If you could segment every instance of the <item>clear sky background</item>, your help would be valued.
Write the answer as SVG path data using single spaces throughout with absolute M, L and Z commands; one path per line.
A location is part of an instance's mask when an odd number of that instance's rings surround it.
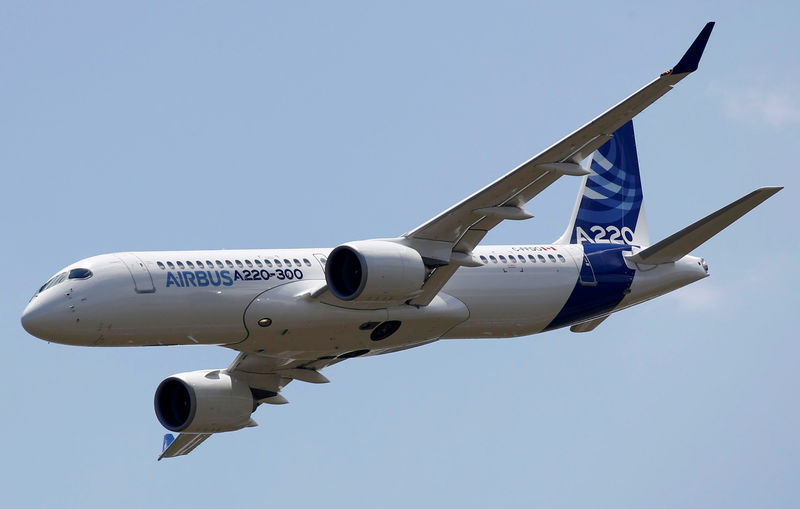
M 0 135 L 2 272 L 0 357 L 5 364 L 0 393 L 0 507 L 469 507 L 796 507 L 800 505 L 800 347 L 796 325 L 798 273 L 798 185 L 796 148 L 800 137 L 798 2 L 623 2 L 296 3 L 292 2 L 10 2 L 0 3 Z M 699 70 L 635 120 L 651 236 L 656 241 L 761 185 L 786 185 L 786 189 L 697 251 L 710 263 L 712 278 L 613 317 L 589 335 L 560 331 L 519 339 L 446 341 L 405 352 L 344 362 L 327 370 L 328 386 L 293 383 L 283 392 L 292 404 L 258 409 L 259 427 L 213 437 L 189 456 L 156 463 L 163 431 L 153 414 L 152 395 L 159 381 L 175 372 L 228 366 L 235 352 L 207 347 L 92 349 L 49 344 L 25 334 L 18 319 L 32 293 L 58 269 L 78 259 L 110 251 L 334 246 L 345 241 L 402 234 L 506 172 L 673 66 L 707 20 L 718 21 Z M 564 178 L 528 205 L 536 219 L 499 226 L 486 243 L 548 243 L 560 235 L 569 217 L 580 180 Z

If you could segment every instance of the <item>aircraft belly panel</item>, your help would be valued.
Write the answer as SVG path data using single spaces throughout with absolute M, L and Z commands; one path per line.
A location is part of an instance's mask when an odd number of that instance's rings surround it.
M 418 308 L 406 305 L 385 309 L 353 309 L 333 306 L 310 296 L 320 281 L 299 281 L 277 287 L 262 293 L 245 310 L 244 321 L 249 332 L 247 340 L 236 346 L 237 350 L 293 359 L 304 359 L 331 358 L 361 351 L 359 355 L 421 344 L 437 339 L 448 330 L 468 317 L 468 311 L 465 305 L 453 297 L 441 294 L 428 306 Z M 397 321 L 401 323 L 394 333 L 385 338 L 376 340 L 373 333 L 379 325 L 388 321 Z

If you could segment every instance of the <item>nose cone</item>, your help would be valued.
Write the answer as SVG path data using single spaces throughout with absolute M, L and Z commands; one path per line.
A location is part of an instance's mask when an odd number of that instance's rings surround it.
M 66 305 L 57 302 L 50 296 L 40 295 L 33 298 L 29 303 L 22 314 L 21 321 L 23 327 L 27 332 L 36 337 L 49 341 L 58 341 L 60 336 L 64 331 L 69 320 L 69 313 Z

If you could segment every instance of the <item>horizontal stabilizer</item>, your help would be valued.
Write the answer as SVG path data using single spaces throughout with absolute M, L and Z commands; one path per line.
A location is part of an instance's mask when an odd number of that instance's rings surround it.
M 783 188 L 779 187 L 765 187 L 756 190 L 657 243 L 628 258 L 631 262 L 655 265 L 677 261 L 711 238 Z
M 158 458 L 159 462 L 162 458 L 179 456 L 188 454 L 210 436 L 210 433 L 193 434 L 191 433 L 180 433 L 176 439 L 170 434 L 165 435 L 163 445 L 163 451 Z

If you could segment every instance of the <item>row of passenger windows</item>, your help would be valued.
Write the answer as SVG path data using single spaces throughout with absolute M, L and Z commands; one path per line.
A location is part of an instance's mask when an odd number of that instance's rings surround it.
M 160 261 L 156 262 L 158 267 L 163 270 L 176 268 L 181 269 L 193 269 L 197 268 L 201 269 L 226 268 L 235 268 L 256 267 L 261 268 L 265 267 L 269 268 L 276 267 L 294 267 L 311 266 L 310 260 L 306 258 L 300 259 L 295 258 L 291 260 L 287 259 L 280 260 L 276 258 L 272 260 L 265 259 L 263 260 L 255 259 L 252 260 L 248 259 L 243 260 L 236 259 L 232 261 L 227 259 L 223 261 L 219 260 L 212 261 L 210 260 L 197 260 L 193 262 L 189 260 L 183 261 L 168 261 L 164 262 Z
M 546 263 L 548 260 L 554 263 L 557 261 L 562 263 L 566 263 L 565 257 L 560 254 L 555 255 L 548 254 L 546 259 L 544 255 L 540 254 L 536 256 L 529 254 L 526 261 L 525 255 L 507 255 L 509 256 L 499 255 L 496 258 L 493 254 L 488 257 L 481 255 L 480 258 L 483 263 L 488 264 L 490 260 L 493 263 L 498 263 L 498 258 L 500 263 L 516 263 L 518 262 L 523 264 L 529 261 L 532 263 L 537 263 L 537 257 L 539 263 Z

